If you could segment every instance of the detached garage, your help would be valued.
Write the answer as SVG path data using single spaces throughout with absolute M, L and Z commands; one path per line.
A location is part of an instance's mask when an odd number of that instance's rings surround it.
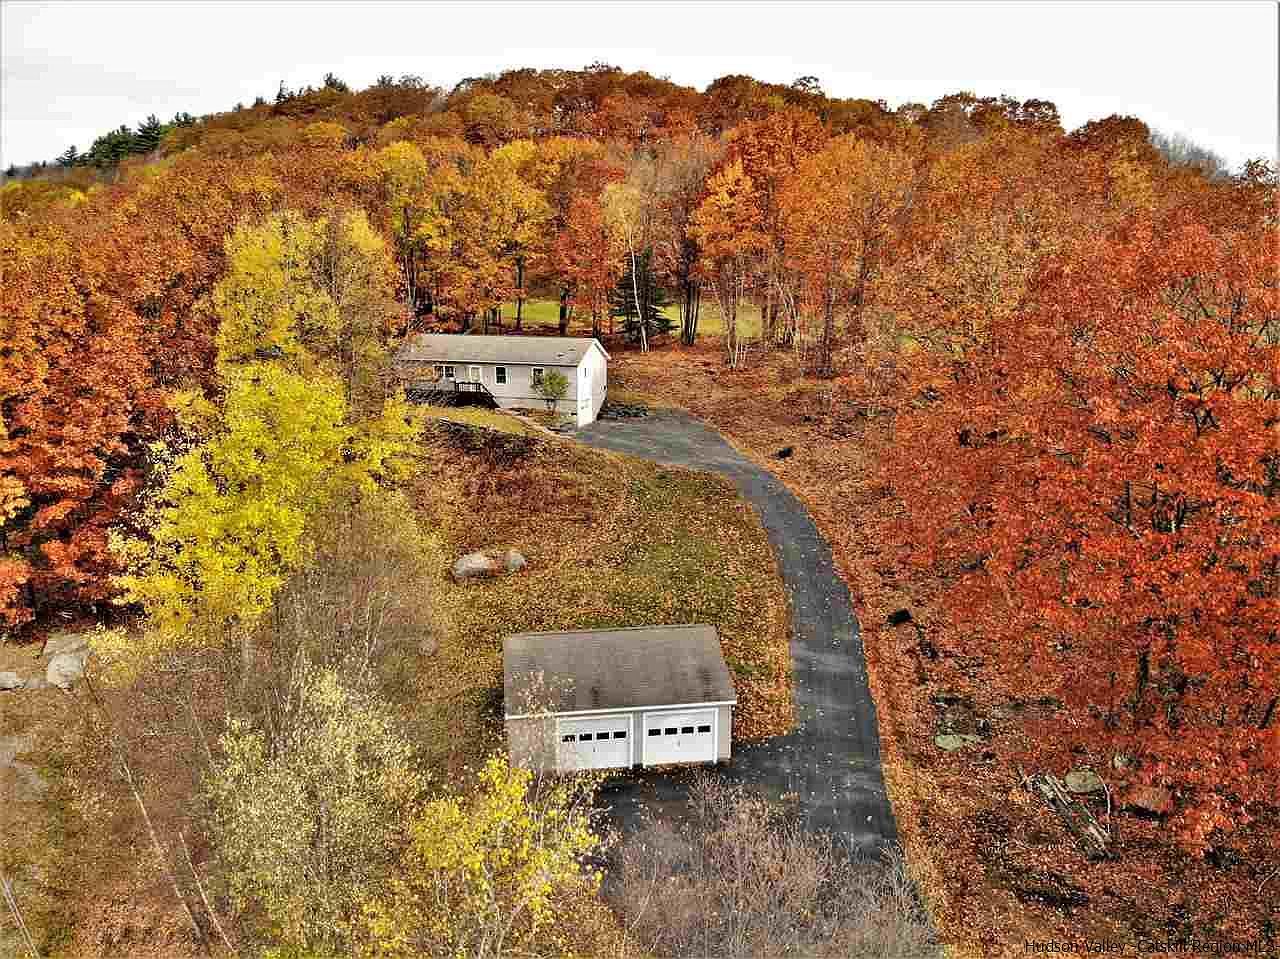
M 681 763 L 709 763 L 730 759 L 732 709 L 737 700 L 714 626 L 680 625 L 604 630 L 518 634 L 504 640 L 505 725 L 512 762 L 527 767 L 561 772 Z

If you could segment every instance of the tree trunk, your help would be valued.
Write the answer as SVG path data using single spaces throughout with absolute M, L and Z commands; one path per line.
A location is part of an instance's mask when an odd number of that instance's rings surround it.
M 636 270 L 636 259 L 633 245 L 629 245 L 631 265 L 631 275 L 634 301 L 637 310 L 641 344 L 641 352 L 646 354 L 649 350 L 648 345 L 646 317 L 640 299 L 638 291 L 638 282 Z
M 683 285 L 682 342 L 688 346 L 692 346 L 696 340 L 698 315 L 700 300 L 700 286 L 696 280 L 687 277 Z
M 560 295 L 559 302 L 558 331 L 560 336 L 566 336 L 569 320 L 569 292 L 568 288 L 562 288 Z
M 416 264 L 411 238 L 411 222 L 409 208 L 406 204 L 402 211 L 402 227 L 405 246 L 403 267 L 405 275 L 407 296 L 411 309 L 416 311 L 417 299 Z
M 776 308 L 774 304 L 773 288 L 770 284 L 766 290 L 766 298 L 761 310 L 761 340 L 764 350 L 772 350 L 776 344 Z
M 830 378 L 834 373 L 832 360 L 834 332 L 834 304 L 832 295 L 828 294 L 824 301 L 824 314 L 823 331 L 820 346 L 818 375 L 823 378 Z
M 522 324 L 524 293 L 523 285 L 524 281 L 524 262 L 523 258 L 517 258 L 516 263 L 516 306 L 515 329 L 518 332 L 522 330 Z

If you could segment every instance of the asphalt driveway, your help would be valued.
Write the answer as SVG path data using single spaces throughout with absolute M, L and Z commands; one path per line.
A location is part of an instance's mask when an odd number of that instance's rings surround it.
M 793 631 L 791 645 L 797 725 L 793 733 L 755 745 L 736 746 L 726 776 L 776 797 L 798 797 L 799 810 L 810 828 L 830 831 L 865 853 L 898 838 L 883 780 L 875 703 L 871 697 L 859 628 L 846 585 L 835 572 L 831 552 L 804 506 L 778 479 L 734 450 L 719 433 L 687 414 L 663 410 L 638 418 L 595 422 L 574 435 L 588 445 L 630 454 L 664 464 L 720 473 L 730 479 L 758 511 L 775 552 L 789 594 Z M 671 776 L 639 772 L 606 788 L 606 796 L 620 825 L 627 828 L 645 808 L 676 811 L 683 800 L 687 774 Z

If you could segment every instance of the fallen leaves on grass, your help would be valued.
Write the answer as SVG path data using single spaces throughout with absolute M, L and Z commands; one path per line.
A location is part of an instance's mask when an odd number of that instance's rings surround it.
M 423 681 L 425 739 L 446 763 L 467 760 L 500 740 L 501 643 L 504 636 L 519 632 L 706 622 L 717 627 L 736 687 L 735 738 L 754 739 L 783 733 L 791 726 L 790 665 L 785 595 L 768 539 L 753 509 L 719 476 L 671 468 L 554 439 L 523 440 L 519 454 L 495 455 L 502 442 L 479 431 L 461 442 L 452 426 L 428 435 L 415 497 L 427 527 L 437 529 L 451 554 L 515 546 L 529 559 L 529 566 L 515 575 L 460 586 L 441 580 L 451 627 Z

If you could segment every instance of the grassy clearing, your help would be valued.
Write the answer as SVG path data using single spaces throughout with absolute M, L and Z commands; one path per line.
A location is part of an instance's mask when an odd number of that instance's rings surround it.
M 522 631 L 703 622 L 717 625 L 739 695 L 734 734 L 745 739 L 784 732 L 790 721 L 790 677 L 785 594 L 767 539 L 755 513 L 722 478 L 672 469 L 562 441 L 505 437 L 479 430 L 444 430 L 428 438 L 417 499 L 426 527 L 439 530 L 450 558 L 471 550 L 517 547 L 530 561 L 526 570 L 487 582 L 456 586 L 442 570 L 442 588 L 451 626 L 422 679 L 422 737 L 440 764 L 467 763 L 501 740 L 501 644 L 503 636 Z
M 478 407 L 433 407 L 425 407 L 427 419 L 443 420 L 505 433 L 530 436 L 541 435 L 539 431 L 506 412 Z
M 525 301 L 523 312 L 523 328 L 538 332 L 554 331 L 558 328 L 559 303 L 552 299 L 530 299 Z M 702 303 L 699 313 L 698 337 L 723 337 L 725 330 L 722 314 L 713 299 L 708 298 Z M 739 310 L 739 326 L 741 334 L 749 339 L 760 336 L 761 324 L 759 307 L 745 303 Z M 590 317 L 575 316 L 571 319 L 568 331 L 569 335 L 590 335 Z M 513 302 L 504 305 L 502 312 L 504 327 L 514 323 L 516 306 Z M 680 314 L 678 305 L 673 304 L 664 311 L 678 327 Z

